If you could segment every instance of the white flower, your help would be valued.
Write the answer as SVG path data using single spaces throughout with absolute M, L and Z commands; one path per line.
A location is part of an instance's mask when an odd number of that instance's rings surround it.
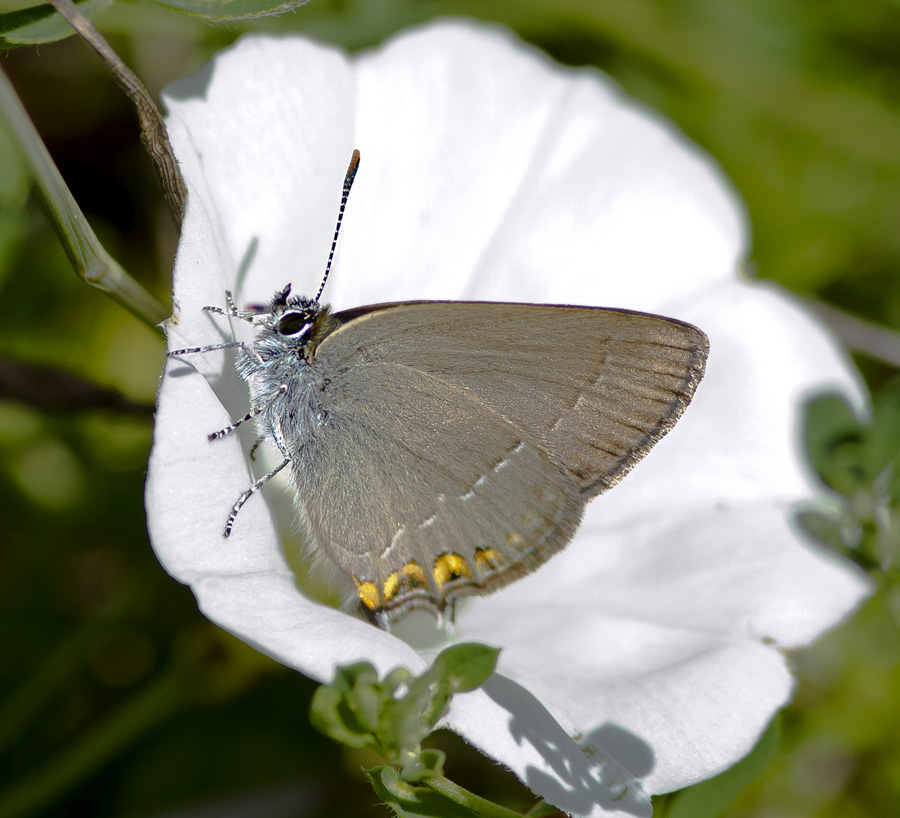
M 605 807 L 647 814 L 638 794 L 670 791 L 717 773 L 746 753 L 792 689 L 783 649 L 805 645 L 847 613 L 868 589 L 858 572 L 806 544 L 791 523 L 791 506 L 814 492 L 796 445 L 798 401 L 815 389 L 836 388 L 862 403 L 854 376 L 827 336 L 778 287 L 741 281 L 738 272 L 747 237 L 744 214 L 709 159 L 595 72 L 562 69 L 501 31 L 445 22 L 408 33 L 358 58 L 297 38 L 248 37 L 168 92 L 169 129 L 191 192 L 175 269 L 176 314 L 169 326 L 170 348 L 228 341 L 226 319 L 200 311 L 234 289 L 240 304 L 265 301 L 290 281 L 296 293 L 315 294 L 327 259 L 343 175 L 353 147 L 363 154 L 325 299 L 336 309 L 403 299 L 479 299 L 599 305 L 650 311 L 689 321 L 707 331 L 712 345 L 707 374 L 683 419 L 620 486 L 592 502 L 574 542 L 538 572 L 459 611 L 457 640 L 478 640 L 502 647 L 498 674 L 483 690 L 455 698 L 447 725 L 513 770 L 539 794 L 575 815 L 602 815 Z M 152 545 L 170 574 L 191 586 L 208 618 L 286 664 L 320 681 L 330 680 L 336 665 L 368 658 L 383 672 L 402 664 L 418 673 L 430 658 L 395 636 L 303 596 L 283 554 L 269 505 L 279 491 L 274 485 L 243 507 L 233 538 L 222 540 L 223 519 L 251 480 L 246 449 L 236 435 L 211 443 L 205 437 L 246 412 L 246 390 L 219 352 L 184 361 L 170 361 L 162 382 L 146 497 Z M 598 781 L 598 763 L 611 787 L 639 779 L 620 803 Z M 241 287 L 235 278 L 253 238 L 259 245 Z M 577 736 L 594 754 L 584 754 L 570 737 Z

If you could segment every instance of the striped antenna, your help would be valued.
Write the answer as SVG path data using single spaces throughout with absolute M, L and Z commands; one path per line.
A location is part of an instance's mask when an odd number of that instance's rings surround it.
M 330 272 L 336 248 L 339 233 L 350 191 L 360 163 L 360 153 L 358 149 L 354 149 L 345 177 L 339 211 L 330 252 L 321 284 L 314 300 L 318 302 L 321 296 Z

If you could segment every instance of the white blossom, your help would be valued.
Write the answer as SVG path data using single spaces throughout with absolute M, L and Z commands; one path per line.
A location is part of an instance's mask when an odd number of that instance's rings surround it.
M 168 327 L 170 349 L 228 341 L 228 322 L 201 309 L 223 305 L 227 288 L 243 303 L 264 302 L 290 281 L 295 292 L 315 295 L 329 252 L 343 175 L 353 147 L 363 154 L 324 299 L 336 309 L 403 299 L 505 300 L 620 307 L 657 313 L 695 323 L 711 337 L 707 374 L 680 423 L 620 485 L 591 503 L 573 543 L 533 575 L 459 608 L 453 639 L 501 646 L 499 672 L 483 690 L 455 698 L 446 725 L 510 768 L 540 795 L 575 815 L 649 814 L 641 795 L 683 787 L 729 767 L 749 750 L 793 688 L 783 650 L 804 646 L 851 611 L 869 587 L 857 571 L 806 542 L 792 522 L 792 505 L 815 494 L 797 444 L 798 404 L 811 393 L 834 388 L 863 404 L 855 375 L 825 332 L 777 286 L 742 280 L 739 269 L 748 244 L 746 215 L 714 163 L 657 116 L 629 100 L 597 71 L 563 69 L 499 29 L 441 22 L 402 34 L 374 51 L 354 56 L 296 37 L 248 36 L 167 92 L 168 127 L 190 191 L 174 276 L 175 314 Z M 367 659 L 384 672 L 400 664 L 419 672 L 433 654 L 304 595 L 282 550 L 275 484 L 246 503 L 231 539 L 221 537 L 225 517 L 252 480 L 246 445 L 235 435 L 209 443 L 207 436 L 247 412 L 247 394 L 222 352 L 168 362 L 162 384 L 146 494 L 152 544 L 168 572 L 191 587 L 209 619 L 307 676 L 329 682 L 337 665 Z M 236 278 L 253 239 L 257 248 L 242 283 Z

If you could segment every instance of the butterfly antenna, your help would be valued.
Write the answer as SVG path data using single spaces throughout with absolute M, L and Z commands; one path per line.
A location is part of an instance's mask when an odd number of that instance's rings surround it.
M 332 263 L 336 248 L 338 237 L 350 191 L 360 163 L 360 153 L 358 149 L 354 149 L 344 180 L 341 201 L 332 243 L 322 282 L 314 300 L 318 302 L 321 296 L 331 269 Z

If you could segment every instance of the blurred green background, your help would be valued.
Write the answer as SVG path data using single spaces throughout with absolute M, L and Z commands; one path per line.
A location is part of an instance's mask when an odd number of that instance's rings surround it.
M 162 85 L 199 67 L 214 52 L 248 30 L 301 31 L 356 51 L 408 25 L 448 13 L 504 23 L 562 63 L 601 67 L 634 96 L 668 117 L 721 164 L 747 204 L 754 230 L 751 273 L 842 311 L 829 319 L 853 345 L 855 358 L 881 406 L 875 430 L 860 427 L 836 401 L 812 409 L 809 434 L 812 457 L 834 490 L 830 511 L 808 512 L 806 525 L 872 571 L 880 591 L 852 620 L 793 658 L 799 679 L 795 698 L 749 766 L 718 789 L 656 799 L 657 815 L 711 815 L 777 817 L 895 815 L 900 811 L 900 614 L 891 561 L 897 545 L 896 451 L 900 442 L 897 375 L 900 319 L 900 8 L 898 0 L 621 0 L 479 0 L 316 0 L 284 16 L 218 24 L 170 9 L 166 3 L 91 0 L 96 24 L 157 98 Z M 199 614 L 190 591 L 170 579 L 155 560 L 144 527 L 143 484 L 152 431 L 152 404 L 164 353 L 161 337 L 76 277 L 5 145 L 0 147 L 0 816 L 238 816 L 387 815 L 358 770 L 372 760 L 342 750 L 308 727 L 307 708 L 314 684 L 258 655 L 213 627 Z M 73 192 L 108 252 L 166 303 L 177 236 L 140 141 L 133 109 L 92 52 L 76 37 L 10 50 L 1 62 Z M 533 800 L 514 778 L 443 733 L 449 777 L 485 796 L 522 810 Z M 173 0 L 172 6 L 212 8 L 215 2 Z M 234 0 L 233 8 L 253 7 L 255 0 Z M 3 0 L 2 13 L 25 5 Z

